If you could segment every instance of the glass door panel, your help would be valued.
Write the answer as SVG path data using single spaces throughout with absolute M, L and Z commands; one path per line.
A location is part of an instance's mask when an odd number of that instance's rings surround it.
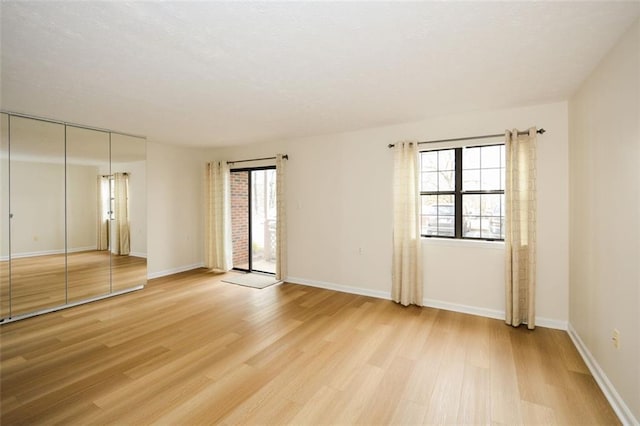
M 251 183 L 251 250 L 252 270 L 271 273 L 275 273 L 276 239 L 276 173 L 274 169 L 268 169 L 264 170 L 252 170 Z
M 249 256 L 249 249 L 250 245 L 249 232 L 249 189 L 250 171 L 232 171 L 230 174 L 232 238 L 233 262 L 233 268 L 245 271 L 250 271 Z

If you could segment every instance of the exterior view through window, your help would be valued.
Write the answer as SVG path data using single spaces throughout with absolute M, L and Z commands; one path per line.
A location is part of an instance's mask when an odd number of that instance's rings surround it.
M 504 240 L 504 209 L 505 153 L 504 144 L 424 151 L 420 153 L 421 183 L 421 236 L 491 240 Z

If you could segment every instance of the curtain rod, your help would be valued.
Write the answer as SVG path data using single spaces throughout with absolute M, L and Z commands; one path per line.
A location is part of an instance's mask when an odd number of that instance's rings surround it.
M 106 178 L 110 178 L 114 177 L 114 174 L 109 174 L 111 175 L 101 175 L 101 177 Z M 122 172 L 123 175 L 127 176 L 130 174 L 127 172 Z M 117 171 L 116 173 L 118 173 Z
M 278 158 L 276 157 L 265 157 L 263 158 L 259 158 L 242 160 L 228 161 L 227 160 L 227 164 L 241 163 L 246 162 L 256 161 L 265 160 L 270 160 Z M 288 155 L 286 154 L 282 156 L 284 160 L 285 159 L 288 159 Z
M 467 137 L 446 139 L 437 140 L 425 141 L 418 142 L 418 145 L 425 144 L 437 143 L 446 142 L 463 141 L 470 140 L 492 138 L 497 137 L 504 136 L 504 133 L 500 134 L 496 134 L 486 135 Z M 536 130 L 536 133 L 543 134 L 547 131 L 543 128 Z M 528 131 L 518 132 L 518 135 L 523 135 L 528 134 Z M 396 144 L 389 144 L 388 147 L 393 148 Z

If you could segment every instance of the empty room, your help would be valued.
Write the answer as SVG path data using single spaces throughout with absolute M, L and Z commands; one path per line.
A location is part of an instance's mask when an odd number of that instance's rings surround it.
M 554 424 L 640 425 L 640 1 L 406 2 L 4 1 L 0 2 L 0 424 L 131 425 L 253 424 L 337 425 L 362 424 Z

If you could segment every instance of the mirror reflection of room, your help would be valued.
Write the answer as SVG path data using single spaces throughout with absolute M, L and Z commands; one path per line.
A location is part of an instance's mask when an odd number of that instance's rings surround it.
M 5 319 L 44 311 L 114 294 L 143 286 L 146 282 L 146 144 L 144 138 L 122 135 L 110 132 L 2 113 L 1 118 L 1 140 L 0 173 L 2 178 L 0 236 L 0 318 Z
M 147 251 L 146 218 L 146 148 L 139 138 L 131 136 L 112 133 L 111 138 L 111 166 L 109 178 L 110 203 L 108 212 L 110 223 L 108 231 L 112 265 L 112 291 L 118 291 L 126 289 L 146 281 L 147 267 L 146 255 Z

